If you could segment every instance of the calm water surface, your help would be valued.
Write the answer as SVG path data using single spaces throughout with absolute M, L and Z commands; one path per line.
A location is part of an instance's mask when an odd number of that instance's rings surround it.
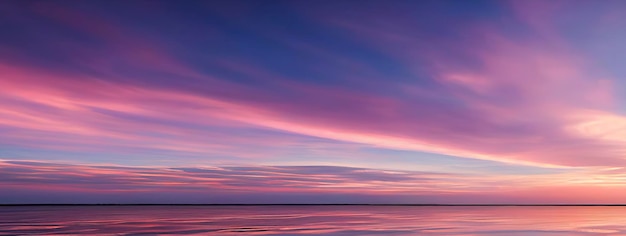
M 595 206 L 585 207 L 472 206 L 11 206 L 0 208 L 0 235 L 48 235 L 52 234 L 119 235 L 191 234 L 196 235 L 406 235 L 626 235 L 626 207 Z

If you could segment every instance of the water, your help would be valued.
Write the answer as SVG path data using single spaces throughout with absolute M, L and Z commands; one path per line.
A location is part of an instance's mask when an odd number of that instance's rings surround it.
M 51 234 L 124 235 L 186 234 L 193 235 L 382 235 L 626 235 L 626 207 L 603 206 L 413 206 L 10 206 L 0 208 L 0 235 L 47 235 Z

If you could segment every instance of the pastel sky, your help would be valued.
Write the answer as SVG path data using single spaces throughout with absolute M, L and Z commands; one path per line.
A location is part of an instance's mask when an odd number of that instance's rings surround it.
M 626 1 L 546 1 L 524 0 L 502 1 L 389 0 L 246 1 L 70 0 L 64 1 L 0 0 L 0 204 L 27 203 L 626 203 L 626 189 Z

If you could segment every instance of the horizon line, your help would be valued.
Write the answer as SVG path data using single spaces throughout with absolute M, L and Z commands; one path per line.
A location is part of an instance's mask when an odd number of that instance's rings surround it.
M 265 204 L 240 204 L 236 203 L 230 204 L 171 204 L 149 203 L 131 203 L 127 204 L 123 203 L 99 203 L 85 204 L 77 203 L 79 204 L 63 203 L 58 204 L 50 203 L 35 203 L 33 204 L 0 204 L 0 207 L 9 206 L 626 206 L 626 203 L 620 204 L 385 204 L 347 203 L 334 203 L 322 204 L 310 203 L 287 203 Z

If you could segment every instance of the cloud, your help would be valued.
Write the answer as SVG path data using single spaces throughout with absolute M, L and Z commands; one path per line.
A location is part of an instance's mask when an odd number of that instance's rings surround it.
M 0 192 L 0 202 L 5 203 L 237 203 L 579 203 L 584 202 L 605 203 L 616 202 L 623 194 L 617 194 L 624 184 L 623 171 L 616 169 L 581 170 L 573 172 L 552 174 L 495 176 L 475 174 L 458 174 L 418 171 L 405 171 L 337 166 L 252 166 L 158 167 L 139 167 L 104 165 L 70 164 L 66 163 L 14 160 L 0 161 L 0 186 L 7 191 Z M 593 181 L 594 187 L 588 186 Z
M 165 168 L 79 165 L 26 161 L 3 161 L 1 166 L 2 172 L 2 186 L 21 186 L 34 189 L 44 186 L 91 191 L 141 191 L 152 190 L 185 191 L 210 190 L 219 192 L 240 191 L 249 193 L 254 191 L 275 192 L 318 191 L 341 192 L 352 191 L 349 189 L 361 189 L 374 192 L 383 191 L 414 191 L 431 187 L 431 191 L 435 190 L 433 186 L 439 183 L 440 179 L 453 179 L 461 177 L 450 174 L 419 172 L 395 171 L 333 166 L 251 166 L 245 167 Z
M 434 11 L 423 16 L 438 24 L 432 25 L 403 10 L 402 4 L 379 9 L 375 3 L 360 6 L 348 14 L 339 14 L 340 3 L 319 5 L 304 12 L 299 5 L 276 6 L 295 10 L 291 19 L 311 30 L 301 31 L 279 23 L 286 20 L 258 16 L 255 8 L 248 9 L 240 21 L 219 25 L 224 16 L 215 16 L 208 32 L 219 32 L 205 37 L 210 44 L 194 41 L 184 36 L 200 28 L 182 28 L 178 34 L 166 34 L 153 26 L 138 27 L 142 22 L 131 17 L 132 9 L 114 18 L 108 10 L 96 10 L 86 5 L 68 6 L 49 3 L 11 5 L 18 13 L 6 15 L 10 26 L 22 25 L 20 30 L 10 30 L 15 38 L 2 40 L 2 49 L 20 56 L 18 61 L 6 56 L 1 59 L 0 126 L 9 132 L 1 133 L 2 143 L 48 149 L 149 149 L 201 154 L 217 159 L 221 155 L 264 158 L 281 151 L 281 145 L 308 145 L 310 139 L 340 146 L 352 143 L 391 149 L 423 151 L 463 157 L 539 166 L 619 166 L 624 164 L 624 138 L 620 136 L 624 117 L 615 112 L 614 79 L 569 46 L 569 41 L 554 28 L 550 18 L 522 14 L 530 10 L 525 6 L 496 6 L 498 11 L 511 14 L 503 18 L 508 25 L 486 22 L 473 14 L 444 19 L 461 6 L 423 3 Z M 156 7 L 140 16 L 154 19 L 160 8 Z M 172 21 L 188 22 L 184 16 L 175 16 Z M 38 44 L 36 49 L 27 50 L 29 44 Z M 507 29 L 512 25 L 520 27 L 519 31 Z

